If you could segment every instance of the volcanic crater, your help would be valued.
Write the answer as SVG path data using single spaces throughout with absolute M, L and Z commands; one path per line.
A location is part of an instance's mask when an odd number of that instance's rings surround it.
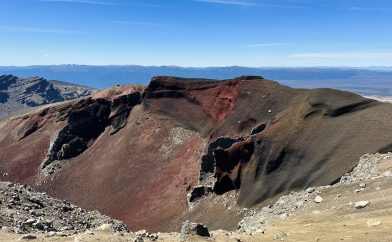
M 96 210 L 126 223 L 131 230 L 168 231 L 179 230 L 182 221 L 189 220 L 203 223 L 213 229 L 235 229 L 241 217 L 241 208 L 259 206 L 274 202 L 280 195 L 312 186 L 332 184 L 356 166 L 360 156 L 366 153 L 389 152 L 392 146 L 392 105 L 365 98 L 352 93 L 330 89 L 294 89 L 257 76 L 243 76 L 229 80 L 217 80 L 171 77 L 154 77 L 148 86 L 127 85 L 109 89 L 90 97 L 61 103 L 35 109 L 27 114 L 18 115 L 0 122 L 0 170 L 3 180 L 28 184 L 57 198 L 66 200 L 86 209 Z M 233 191 L 236 195 L 227 197 L 240 208 L 235 211 L 226 209 L 225 204 L 208 202 Z

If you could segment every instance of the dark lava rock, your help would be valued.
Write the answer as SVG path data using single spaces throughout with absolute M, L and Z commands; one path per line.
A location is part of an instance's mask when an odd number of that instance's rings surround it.
M 44 168 L 56 160 L 65 160 L 77 156 L 87 149 L 90 143 L 94 140 L 104 131 L 106 126 L 108 125 L 110 112 L 110 102 L 103 99 L 88 99 L 86 100 L 82 100 L 76 104 L 69 116 L 67 125 L 59 132 L 50 149 L 46 158 L 43 163 L 42 168 Z
M 195 186 L 189 194 L 188 192 L 187 198 L 188 204 L 191 208 L 193 203 L 208 195 L 213 192 L 213 188 L 208 186 L 200 185 L 199 186 Z
M 197 223 L 193 223 L 187 220 L 187 221 L 184 222 L 181 229 L 180 240 L 181 241 L 185 241 L 186 237 L 190 235 L 196 235 L 204 237 L 210 237 L 210 234 L 208 228 L 201 224 Z

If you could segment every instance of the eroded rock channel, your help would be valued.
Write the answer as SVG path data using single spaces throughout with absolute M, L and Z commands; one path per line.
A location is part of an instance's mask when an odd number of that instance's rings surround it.
M 64 114 L 59 116 L 60 119 L 67 118 L 67 123 L 55 136 L 52 140 L 46 157 L 42 164 L 41 168 L 44 169 L 51 165 L 56 161 L 60 161 L 70 159 L 81 154 L 92 145 L 97 138 L 104 132 L 107 127 L 111 127 L 110 135 L 114 135 L 126 125 L 128 117 L 133 107 L 141 103 L 141 92 L 135 92 L 130 94 L 119 96 L 113 100 L 109 100 L 101 98 L 96 99 L 90 98 L 84 99 L 74 103 L 71 107 L 63 109 Z M 45 109 L 38 117 L 30 118 L 17 133 L 18 139 L 21 140 L 27 137 L 41 128 L 42 122 L 49 109 Z M 48 172 L 53 173 L 53 170 Z
M 111 126 L 110 136 L 116 133 L 126 125 L 128 117 L 133 107 L 141 103 L 141 93 L 136 92 L 130 94 L 121 96 L 111 101 L 103 99 L 92 99 L 90 98 L 79 102 L 70 110 L 74 110 L 69 115 L 67 125 L 62 129 L 58 133 L 51 143 L 46 159 L 43 161 L 42 166 L 43 169 L 50 165 L 55 161 L 59 161 L 69 159 L 77 156 L 84 152 L 87 148 L 91 146 L 95 140 L 105 131 L 106 127 Z
M 76 104 L 81 107 L 69 114 L 68 123 L 62 130 L 61 129 L 51 144 L 48 154 L 41 167 L 45 168 L 56 160 L 65 160 L 79 155 L 87 149 L 91 144 L 105 129 L 109 123 L 110 107 L 110 102 L 102 99 L 94 100 L 84 100 Z

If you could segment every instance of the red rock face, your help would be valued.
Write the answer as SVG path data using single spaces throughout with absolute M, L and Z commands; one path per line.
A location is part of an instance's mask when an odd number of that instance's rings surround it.
M 354 94 L 328 89 L 306 90 L 295 90 L 258 77 L 244 77 L 222 81 L 168 77 L 155 77 L 148 87 L 138 86 L 115 87 L 90 98 L 45 107 L 27 114 L 0 122 L 0 171 L 1 179 L 33 185 L 37 189 L 58 198 L 67 200 L 87 209 L 97 210 L 126 222 L 131 230 L 170 231 L 177 230 L 184 219 L 205 223 L 213 229 L 233 228 L 240 218 L 235 212 L 229 211 L 220 204 L 210 203 L 211 196 L 204 197 L 190 212 L 186 195 L 197 185 L 212 187 L 200 190 L 212 191 L 218 195 L 235 189 L 238 194 L 238 204 L 250 207 L 281 194 L 306 187 L 331 183 L 353 168 L 362 154 L 390 150 L 392 137 L 392 106 L 366 99 Z M 51 154 L 53 158 L 46 166 L 42 166 Z
M 200 106 L 203 111 L 204 112 L 216 121 L 222 121 L 232 110 L 239 94 L 238 89 L 238 83 L 242 80 L 240 79 L 230 80 L 219 83 L 201 79 L 191 80 L 184 82 L 179 82 L 176 78 L 170 77 L 158 77 L 153 79 L 153 81 L 149 88 L 149 95 L 158 95 L 157 97 L 165 96 L 166 97 L 185 97 L 187 100 Z
M 217 121 L 222 121 L 231 111 L 234 106 L 238 96 L 238 91 L 237 86 L 238 82 L 231 83 L 227 83 L 220 85 L 215 86 L 200 90 L 197 89 L 188 91 L 187 95 L 193 100 L 200 105 L 204 112 L 205 112 Z

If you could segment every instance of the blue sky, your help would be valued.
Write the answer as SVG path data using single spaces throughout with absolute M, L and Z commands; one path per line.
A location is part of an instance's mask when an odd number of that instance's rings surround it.
M 227 66 L 236 65 L 257 67 L 264 66 L 392 66 L 392 0 L 127 0 L 0 0 L 0 65 L 75 64 L 90 64 L 97 65 L 120 64 L 199 66 Z

